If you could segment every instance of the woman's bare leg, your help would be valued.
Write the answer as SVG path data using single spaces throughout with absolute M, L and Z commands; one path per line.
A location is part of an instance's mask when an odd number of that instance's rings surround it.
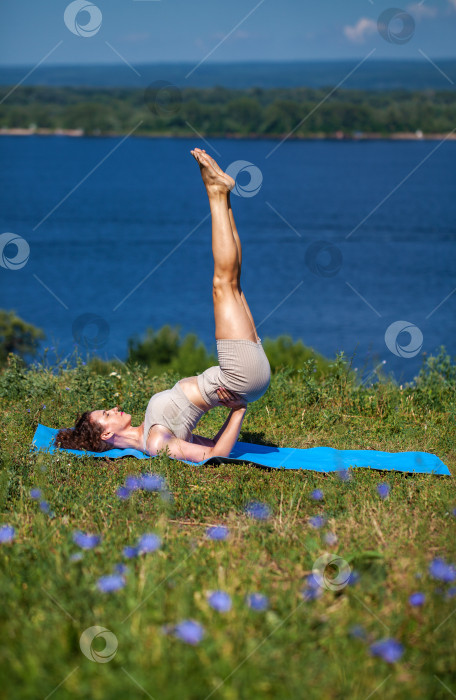
M 235 222 L 230 200 L 230 191 L 227 192 L 227 202 L 231 227 L 232 231 L 238 250 L 239 269 L 238 278 L 238 287 L 245 309 L 251 320 L 253 326 L 255 326 L 251 312 L 244 294 L 241 288 L 241 278 L 242 256 L 242 248 L 240 239 Z M 224 174 L 222 169 L 210 155 L 206 153 L 205 149 L 201 149 L 208 157 L 215 170 L 222 174 Z M 258 336 L 256 333 L 256 337 L 258 340 Z
M 240 288 L 240 241 L 236 230 L 239 248 L 232 227 L 228 204 L 228 194 L 234 182 L 229 176 L 216 170 L 207 155 L 200 149 L 193 149 L 192 154 L 199 163 L 203 179 L 208 195 L 212 218 L 212 246 L 214 261 L 213 294 L 216 339 L 247 339 L 256 342 L 258 338 L 252 316 L 242 298 L 243 294 Z

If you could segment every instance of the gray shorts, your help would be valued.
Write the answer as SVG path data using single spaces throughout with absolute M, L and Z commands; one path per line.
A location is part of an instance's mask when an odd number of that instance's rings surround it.
M 240 395 L 249 403 L 258 400 L 266 391 L 269 385 L 271 373 L 269 362 L 261 343 L 261 338 L 256 342 L 243 339 L 216 339 L 219 366 L 210 367 L 197 377 L 198 385 L 204 400 L 212 407 L 220 405 L 216 389 L 221 386 Z

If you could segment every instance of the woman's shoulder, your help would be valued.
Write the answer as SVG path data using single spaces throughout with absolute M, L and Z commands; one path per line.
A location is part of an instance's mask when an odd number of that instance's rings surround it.
M 149 431 L 146 443 L 146 447 L 149 452 L 154 454 L 155 457 L 166 445 L 171 439 L 175 437 L 173 433 L 165 426 L 158 424 L 154 424 Z

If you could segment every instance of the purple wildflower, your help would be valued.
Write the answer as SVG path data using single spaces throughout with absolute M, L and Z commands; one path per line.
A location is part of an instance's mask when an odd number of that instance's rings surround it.
M 333 533 L 331 532 L 327 532 L 324 537 L 325 542 L 329 545 L 332 546 L 336 544 L 338 540 L 337 536 Z
M 122 575 L 128 572 L 128 568 L 125 564 L 121 563 L 119 563 L 115 565 L 114 570 L 117 574 Z
M 83 549 L 91 549 L 98 545 L 101 539 L 98 535 L 90 534 L 86 534 L 80 531 L 76 531 L 73 535 L 73 540 L 77 545 Z
M 116 591 L 124 587 L 125 585 L 125 581 L 124 577 L 116 574 L 104 576 L 98 579 L 97 586 L 99 590 L 105 593 L 108 593 Z
M 435 558 L 429 566 L 429 572 L 433 578 L 447 582 L 452 582 L 456 577 L 456 571 L 454 566 L 448 564 L 441 558 Z
M 49 513 L 50 509 L 50 506 L 48 502 L 44 500 L 42 500 L 39 502 L 39 506 L 42 512 L 47 513 Z
M 322 591 L 321 587 L 319 583 L 312 573 L 306 578 L 306 588 L 302 591 L 302 595 L 305 601 L 309 601 L 314 600 L 322 596 Z
M 356 570 L 352 570 L 347 580 L 347 585 L 355 585 L 360 579 L 360 574 Z
M 78 552 L 73 554 L 69 556 L 70 561 L 81 561 L 83 558 L 83 554 L 82 552 Z
M 69 387 L 65 387 L 65 390 L 69 391 L 71 389 Z
M 157 474 L 143 474 L 141 477 L 141 486 L 144 490 L 151 491 L 159 491 L 165 488 L 166 484 L 165 479 L 161 476 Z
M 125 480 L 125 486 L 128 490 L 132 491 L 140 489 L 142 480 L 141 477 L 136 476 L 132 475 L 129 475 Z
M 365 640 L 366 638 L 366 633 L 364 629 L 361 625 L 355 625 L 350 628 L 349 632 L 350 636 L 354 637 L 355 638 L 359 638 Z
M 254 610 L 259 611 L 267 610 L 269 603 L 268 597 L 262 594 L 258 593 L 254 593 L 246 596 L 246 602 L 249 607 Z
M 228 528 L 224 526 L 211 526 L 206 529 L 206 534 L 210 539 L 217 540 L 224 540 L 228 537 L 229 532 Z
M 117 490 L 116 493 L 118 497 L 122 500 L 126 500 L 129 498 L 130 494 L 130 490 L 124 486 L 120 486 Z
M 416 593 L 410 595 L 409 599 L 409 603 L 414 606 L 420 606 L 424 604 L 425 600 L 425 594 L 420 592 L 416 592 Z
M 137 549 L 139 554 L 152 552 L 157 550 L 161 545 L 161 541 L 160 537 L 152 533 L 147 533 L 142 535 L 138 542 L 138 546 Z
M 388 638 L 386 639 L 380 640 L 370 645 L 370 650 L 373 656 L 379 656 L 389 663 L 393 663 L 399 660 L 403 654 L 404 648 L 402 644 L 393 638 Z
M 309 524 L 313 527 L 317 529 L 322 527 L 325 523 L 325 518 L 321 516 L 317 515 L 310 518 L 309 519 Z
M 268 504 L 256 501 L 251 501 L 246 507 L 246 512 L 249 516 L 254 518 L 258 520 L 267 520 L 271 514 L 271 510 Z
M 30 412 L 30 409 L 27 409 L 27 412 Z
M 193 620 L 184 620 L 174 627 L 174 634 L 176 637 L 189 644 L 195 645 L 201 641 L 205 634 L 202 626 L 197 622 Z
M 123 549 L 123 553 L 125 557 L 129 558 L 133 558 L 137 556 L 138 554 L 138 547 L 126 546 Z
M 7 524 L 5 524 L 0 527 L 0 543 L 8 543 L 12 541 L 15 536 L 15 532 L 14 527 L 11 526 Z
M 31 498 L 36 499 L 42 498 L 41 497 L 42 493 L 40 489 L 38 488 L 33 488 L 32 490 L 31 488 L 30 494 Z
M 323 500 L 324 496 L 323 491 L 320 489 L 316 489 L 311 492 L 311 498 L 315 500 L 319 501 Z
M 231 599 L 228 593 L 221 591 L 215 591 L 209 596 L 208 601 L 212 608 L 220 612 L 228 612 L 231 608 Z
M 377 485 L 377 491 L 380 497 L 383 499 L 387 498 L 389 494 L 390 490 L 390 486 L 386 483 L 382 483 Z
M 349 470 L 342 468 L 344 469 L 340 469 L 336 472 L 340 480 L 344 482 L 350 481 L 352 478 L 352 476 Z

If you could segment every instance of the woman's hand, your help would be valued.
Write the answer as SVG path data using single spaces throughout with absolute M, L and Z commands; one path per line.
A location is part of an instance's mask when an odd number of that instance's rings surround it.
M 220 386 L 217 390 L 217 394 L 221 404 L 222 405 L 235 410 L 247 407 L 247 403 L 245 399 L 234 392 L 232 392 Z

